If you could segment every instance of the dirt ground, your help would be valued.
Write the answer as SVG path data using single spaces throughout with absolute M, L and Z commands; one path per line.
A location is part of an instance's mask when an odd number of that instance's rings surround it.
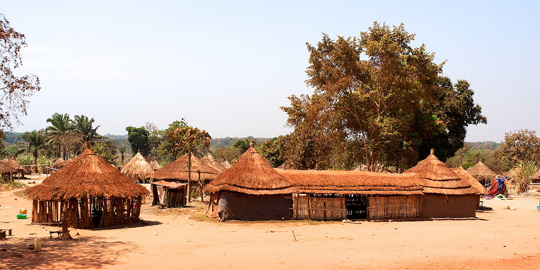
M 311 221 L 227 222 L 220 223 L 203 217 L 204 205 L 195 202 L 191 208 L 160 210 L 150 206 L 148 199 L 143 207 L 141 216 L 143 222 L 128 226 L 88 230 L 70 229 L 74 240 L 62 241 L 56 238 L 50 239 L 48 231 L 60 229 L 56 227 L 30 225 L 30 219 L 16 219 L 19 209 L 26 208 L 31 214 L 31 201 L 23 197 L 22 189 L 5 189 L 0 192 L 0 229 L 13 228 L 13 235 L 0 242 L 0 269 L 224 269 L 434 269 L 538 269 L 540 264 L 540 213 L 536 209 L 539 202 L 539 197 L 526 197 L 503 201 L 499 200 L 484 201 L 484 205 L 492 207 L 494 211 L 478 212 L 476 220 L 447 220 L 404 222 L 319 222 Z M 35 252 L 26 248 L 28 243 L 33 243 L 35 236 L 43 240 L 43 251 Z

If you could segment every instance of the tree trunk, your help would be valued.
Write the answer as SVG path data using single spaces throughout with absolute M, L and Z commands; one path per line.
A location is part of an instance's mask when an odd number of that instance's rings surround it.
M 188 152 L 188 177 L 187 194 L 187 200 L 189 204 L 191 197 L 191 152 Z
M 200 170 L 197 170 L 198 174 L 198 182 L 200 186 L 200 190 L 201 202 L 204 202 L 203 193 L 203 184 L 201 180 L 201 174 Z
M 64 240 L 71 240 L 72 238 L 69 232 L 68 227 L 67 212 L 70 208 L 70 203 L 68 202 L 66 207 L 62 209 L 62 218 L 61 216 L 62 224 L 62 235 L 61 239 Z

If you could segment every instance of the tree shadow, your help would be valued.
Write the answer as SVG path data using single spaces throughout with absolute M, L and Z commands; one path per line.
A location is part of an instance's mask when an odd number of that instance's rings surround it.
M 99 268 L 108 265 L 115 265 L 117 258 L 135 250 L 139 249 L 139 247 L 130 242 L 116 241 L 105 241 L 106 238 L 93 236 L 94 237 L 78 237 L 72 240 L 66 241 L 59 240 L 58 238 L 50 239 L 42 239 L 42 251 L 36 252 L 27 248 L 27 244 L 34 243 L 34 238 L 30 237 L 22 238 L 13 238 L 0 242 L 0 269 L 76 269 Z
M 104 227 L 98 227 L 90 228 L 89 230 L 95 231 L 110 230 L 115 230 L 129 228 L 137 228 L 141 227 L 154 226 L 162 224 L 162 222 L 157 221 L 141 220 L 141 221 L 129 224 L 119 225 L 110 226 Z

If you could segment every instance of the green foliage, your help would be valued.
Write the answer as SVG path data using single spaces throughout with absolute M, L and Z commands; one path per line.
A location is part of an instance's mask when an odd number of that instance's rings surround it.
M 525 162 L 521 162 L 517 167 L 517 180 L 519 181 L 518 190 L 519 193 L 523 193 L 528 191 L 531 181 L 531 177 L 536 173 L 537 169 L 535 165 L 535 162 L 531 161 L 527 161 Z
M 51 167 L 49 166 L 52 165 L 53 161 L 52 161 L 46 157 L 42 156 L 41 156 L 37 159 L 37 163 L 36 163 L 40 168 L 42 172 L 45 172 L 47 167 Z
M 48 135 L 48 143 L 55 146 L 58 151 L 56 155 L 62 157 L 65 161 L 70 153 L 76 153 L 82 146 L 83 139 L 77 131 L 75 126 L 70 118 L 69 114 L 65 113 L 65 114 L 54 113 L 52 117 L 45 121 L 51 124 L 46 128 Z
M 149 132 L 143 127 L 138 128 L 130 126 L 125 128 L 128 133 L 128 141 L 130 142 L 131 146 L 132 153 L 136 153 L 139 152 L 144 156 L 148 156 L 150 149 L 148 140 L 149 134 Z
M 27 165 L 32 165 L 33 161 L 34 160 L 32 155 L 30 154 L 19 154 L 16 159 L 20 164 L 24 166 Z
M 102 157 L 108 162 L 114 165 L 117 165 L 117 148 L 113 141 L 106 139 L 102 139 L 98 141 L 92 146 L 91 145 L 91 150 L 95 152 L 98 155 Z
M 40 82 L 38 77 L 32 74 L 17 76 L 16 69 L 22 65 L 22 60 L 20 54 L 21 49 L 27 45 L 26 40 L 24 35 L 16 31 L 10 26 L 9 22 L 2 13 L 0 16 L 0 90 L 2 93 L 2 100 L 0 103 L 0 130 L 13 128 L 13 122 L 19 122 L 19 115 L 26 115 L 26 109 L 28 102 L 28 98 L 36 92 L 40 90 Z
M 190 127 L 187 122 L 185 118 L 181 118 L 183 119 L 174 121 L 169 125 L 167 129 L 160 131 L 160 145 L 158 146 L 159 156 L 164 160 L 170 162 L 176 160 L 177 156 L 175 151 L 173 155 L 173 150 L 175 146 L 179 144 L 179 138 L 175 137 L 169 137 L 168 135 L 172 133 L 174 130 L 179 129 Z
M 44 132 L 42 131 L 37 131 L 36 130 L 29 132 L 25 132 L 22 137 L 27 143 L 27 148 L 26 150 L 33 155 L 34 159 L 34 163 L 38 164 L 38 161 L 39 151 L 45 147 L 46 141 L 46 137 Z
M 94 128 L 93 126 L 94 120 L 95 122 L 94 118 L 90 118 L 84 115 L 75 115 L 73 125 L 74 123 L 75 128 L 83 137 L 83 141 L 89 143 L 94 142 L 98 139 L 99 135 L 98 136 L 97 130 L 100 126 L 98 124 L 98 126 Z
M 270 162 L 274 168 L 280 166 L 284 161 L 281 154 L 280 147 L 280 142 L 278 138 L 274 138 L 264 142 L 259 146 L 258 151 L 258 152 Z
M 220 161 L 227 161 L 230 163 L 239 158 L 242 153 L 237 148 L 230 146 L 226 147 L 223 147 L 217 148 L 211 151 L 215 158 Z
M 243 153 L 249 149 L 250 147 L 251 139 L 252 141 L 253 137 L 248 137 L 246 138 L 237 140 L 234 144 L 233 146 L 239 150 L 241 154 L 242 153 Z
M 119 146 L 118 149 L 119 153 L 120 151 L 121 157 L 121 164 L 123 164 L 124 163 L 125 155 L 124 156 L 126 149 L 126 147 L 124 146 Z

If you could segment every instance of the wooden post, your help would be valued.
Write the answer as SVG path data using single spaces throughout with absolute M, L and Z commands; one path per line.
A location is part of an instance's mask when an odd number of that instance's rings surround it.
M 188 152 L 188 176 L 187 197 L 187 201 L 189 204 L 191 197 L 191 163 L 191 152 Z

